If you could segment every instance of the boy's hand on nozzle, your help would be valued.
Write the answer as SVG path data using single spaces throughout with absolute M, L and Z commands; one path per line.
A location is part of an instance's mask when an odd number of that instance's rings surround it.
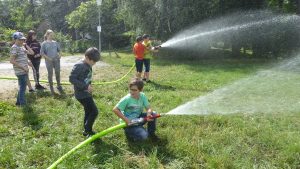
M 156 47 L 155 45 L 154 50 L 159 50 L 157 49 L 161 48 L 161 45 L 157 46 Z
M 128 126 L 129 126 L 133 123 L 128 119 L 127 118 L 124 120 L 127 125 Z
M 153 121 L 153 119 L 152 112 L 148 113 L 147 114 L 147 121 Z

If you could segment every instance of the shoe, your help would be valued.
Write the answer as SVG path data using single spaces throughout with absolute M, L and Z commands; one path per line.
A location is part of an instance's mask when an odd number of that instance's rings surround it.
M 150 80 L 146 80 L 147 83 L 150 83 L 152 81 Z
M 146 81 L 146 78 L 144 78 L 141 80 Z
M 153 141 L 159 141 L 159 137 L 155 134 L 149 134 L 149 138 Z
M 82 132 L 83 136 L 88 137 L 92 136 L 96 134 L 94 131 L 84 131 Z
M 64 94 L 63 88 L 60 86 L 58 86 L 57 89 L 58 90 L 60 94 Z
M 46 89 L 46 88 L 39 84 L 34 87 L 38 90 L 42 90 Z
M 35 92 L 35 90 L 33 89 L 29 89 L 30 94 L 31 93 Z

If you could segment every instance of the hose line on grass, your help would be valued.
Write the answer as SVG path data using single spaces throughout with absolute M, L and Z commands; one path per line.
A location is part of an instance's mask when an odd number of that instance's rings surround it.
M 50 166 L 46 169 L 52 169 L 56 168 L 56 166 L 69 156 L 79 149 L 92 142 L 95 140 L 104 136 L 119 129 L 126 127 L 126 123 L 121 123 L 121 124 L 111 127 L 90 137 L 84 141 L 79 144 L 68 152 L 62 156 Z
M 116 83 L 122 81 L 133 69 L 135 65 L 136 64 L 133 64 L 129 71 L 123 76 L 120 78 L 116 80 L 107 82 L 94 82 L 91 84 L 96 85 L 102 85 Z M 0 80 L 17 80 L 17 78 L 15 77 L 0 77 Z M 69 82 L 61 82 L 61 85 L 71 85 L 71 83 Z M 41 80 L 38 82 L 44 83 L 48 83 L 48 81 L 46 80 Z M 30 79 L 30 81 L 34 81 L 34 79 Z M 56 82 L 52 82 L 55 84 L 56 84 Z

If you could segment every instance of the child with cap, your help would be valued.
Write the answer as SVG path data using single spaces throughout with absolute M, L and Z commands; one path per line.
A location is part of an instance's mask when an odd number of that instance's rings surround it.
M 15 32 L 12 36 L 14 40 L 14 43 L 10 50 L 10 63 L 13 64 L 13 68 L 16 76 L 17 76 L 18 80 L 19 89 L 17 97 L 16 105 L 18 106 L 22 106 L 26 105 L 26 101 L 25 94 L 27 84 L 28 74 L 28 70 L 29 72 L 28 65 L 32 64 L 30 63 L 29 63 L 27 58 L 27 54 L 34 54 L 33 50 L 25 43 L 26 38 L 24 37 L 23 33 L 19 32 Z

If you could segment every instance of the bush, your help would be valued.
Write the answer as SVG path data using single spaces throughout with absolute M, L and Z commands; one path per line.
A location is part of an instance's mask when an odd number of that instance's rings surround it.
M 7 28 L 0 27 L 0 53 L 0 57 L 5 56 L 9 56 L 9 49 L 12 43 L 12 37 L 11 39 L 13 32 L 14 34 L 15 30 Z

